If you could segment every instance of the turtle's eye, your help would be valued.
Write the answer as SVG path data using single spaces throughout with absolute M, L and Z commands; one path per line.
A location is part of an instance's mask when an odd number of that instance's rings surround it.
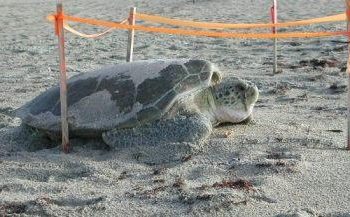
M 220 74 L 217 72 L 213 72 L 212 78 L 211 79 L 214 84 L 216 84 L 220 82 L 221 78 Z
M 244 91 L 245 90 L 245 86 L 242 84 L 238 84 L 237 87 L 238 91 Z

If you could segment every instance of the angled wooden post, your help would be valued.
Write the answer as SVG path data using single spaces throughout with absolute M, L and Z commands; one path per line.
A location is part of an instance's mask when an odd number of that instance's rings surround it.
M 68 118 L 67 103 L 67 83 L 66 66 L 64 46 L 64 39 L 63 16 L 63 9 L 62 2 L 59 0 L 57 2 L 57 12 L 55 24 L 56 26 L 56 33 L 58 37 L 59 58 L 60 66 L 60 93 L 61 113 L 61 117 L 62 139 L 62 143 L 63 151 L 66 153 L 70 152 L 69 151 L 69 136 L 68 123 L 67 116 Z
M 128 62 L 132 62 L 133 56 L 134 38 L 135 31 L 134 29 L 130 29 L 129 31 L 128 38 L 127 52 L 126 61 Z M 129 20 L 129 25 L 135 25 L 135 21 L 136 7 L 132 7 L 130 10 L 129 17 L 128 22 Z
M 277 38 L 274 38 L 273 55 L 273 74 L 276 74 L 278 72 L 277 69 Z M 273 24 L 276 24 L 277 22 L 277 0 L 272 0 L 273 2 L 273 6 L 271 8 L 271 19 Z M 272 32 L 273 34 L 277 33 L 277 28 L 275 27 L 272 28 Z
M 347 108 L 348 106 L 347 113 L 347 150 L 350 150 L 350 54 L 350 44 L 348 43 L 348 53 L 347 68 L 346 73 L 347 71 L 348 79 L 348 91 Z M 348 35 L 350 30 L 350 0 L 345 0 L 346 7 L 347 23 L 347 29 Z M 348 42 L 350 41 L 350 36 L 349 34 L 348 36 Z

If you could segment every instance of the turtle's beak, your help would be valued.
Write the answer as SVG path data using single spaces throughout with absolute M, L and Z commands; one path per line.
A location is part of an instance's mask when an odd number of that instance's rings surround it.
M 252 84 L 248 86 L 245 92 L 245 107 L 246 111 L 249 111 L 251 108 L 256 102 L 258 98 L 259 94 L 258 88 L 253 84 Z

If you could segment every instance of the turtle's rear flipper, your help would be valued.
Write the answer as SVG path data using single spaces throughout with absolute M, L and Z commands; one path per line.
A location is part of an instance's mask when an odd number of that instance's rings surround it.
M 117 148 L 130 147 L 134 155 L 137 160 L 145 163 L 152 164 L 168 163 L 180 160 L 185 157 L 197 153 L 201 148 L 200 146 L 206 138 L 207 139 L 211 132 L 212 128 L 210 121 L 201 116 L 193 115 L 191 116 L 178 116 L 172 119 L 161 120 L 133 128 L 125 129 L 117 129 L 104 133 L 102 137 L 105 143 L 112 147 Z

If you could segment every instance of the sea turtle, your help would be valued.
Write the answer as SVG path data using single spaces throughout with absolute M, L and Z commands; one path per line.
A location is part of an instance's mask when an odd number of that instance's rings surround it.
M 111 146 L 128 145 L 136 143 L 150 144 L 187 142 L 191 143 L 202 142 L 211 134 L 212 127 L 224 122 L 230 122 L 235 123 L 244 121 L 251 115 L 253 107 L 258 97 L 258 89 L 254 84 L 231 76 L 223 78 L 217 67 L 210 62 L 202 60 L 174 59 L 170 60 L 153 60 L 139 61 L 109 66 L 103 69 L 77 75 L 68 80 L 68 117 L 70 136 L 95 137 L 102 136 L 104 142 Z M 40 95 L 19 109 L 16 114 L 25 124 L 53 135 L 60 135 L 60 104 L 59 87 L 55 86 Z

